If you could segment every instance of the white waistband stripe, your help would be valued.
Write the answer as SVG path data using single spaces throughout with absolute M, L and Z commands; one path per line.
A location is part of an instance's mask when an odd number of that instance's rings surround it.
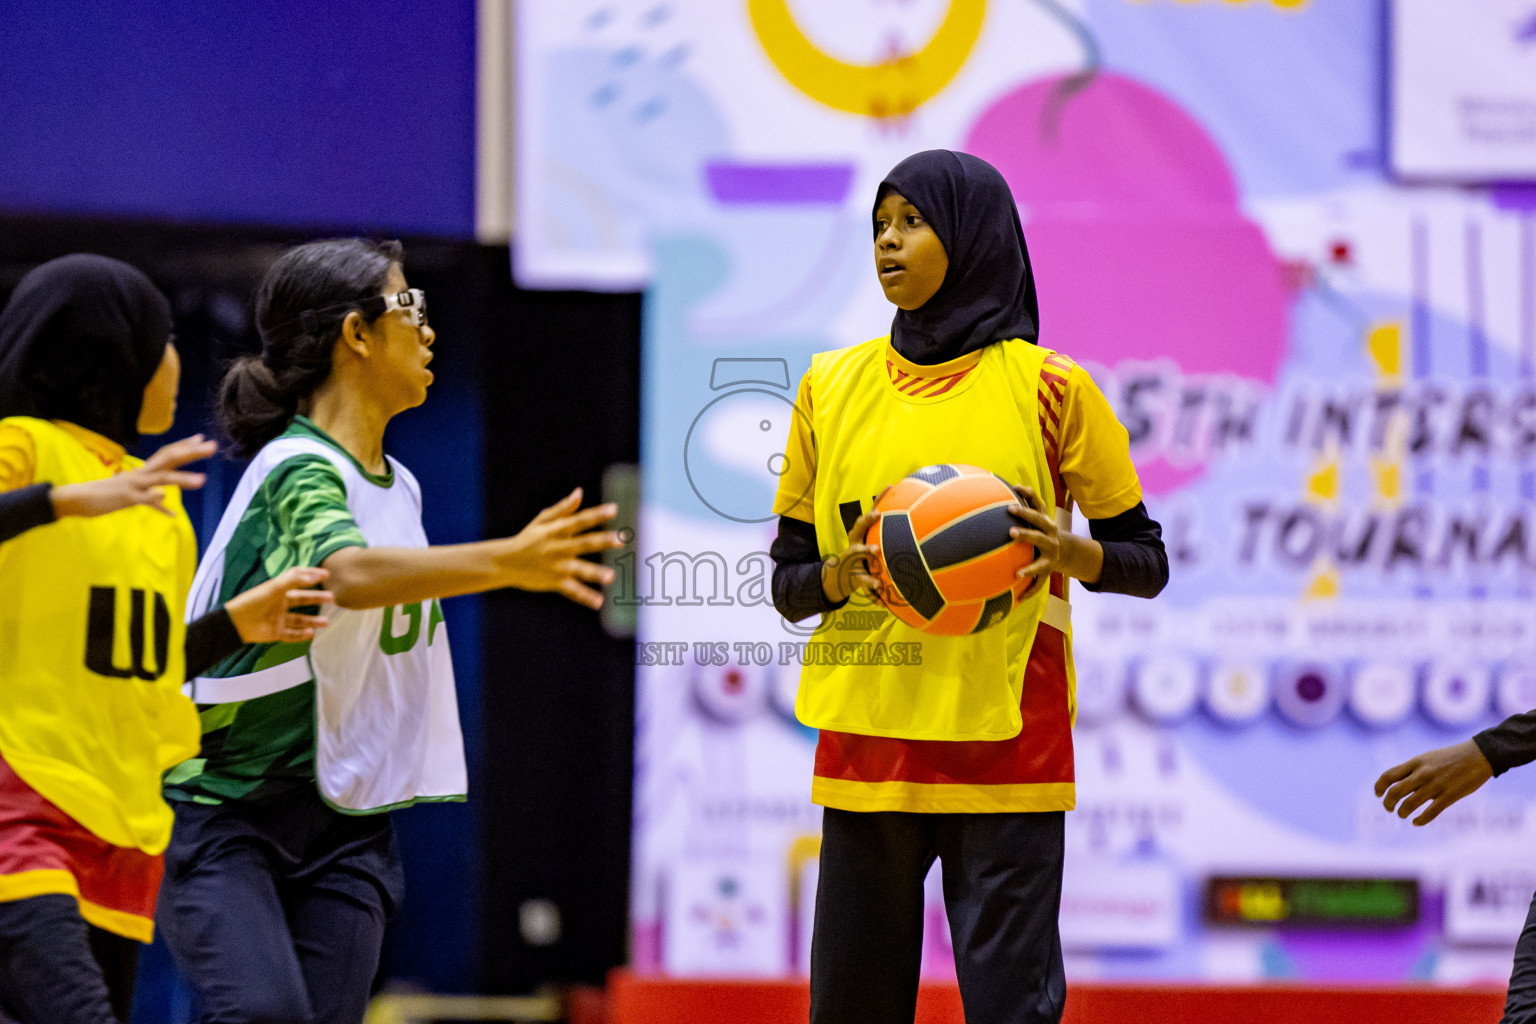
M 185 683 L 181 691 L 198 704 L 216 704 L 238 702 L 268 695 L 301 685 L 314 677 L 307 655 L 302 655 L 289 661 L 245 675 L 224 678 L 198 677 Z

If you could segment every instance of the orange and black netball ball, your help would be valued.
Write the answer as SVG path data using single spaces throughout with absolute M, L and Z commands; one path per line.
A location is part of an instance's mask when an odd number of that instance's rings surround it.
M 1012 541 L 1010 528 L 1020 523 L 1007 510 L 1019 500 L 1006 481 L 985 469 L 963 464 L 939 464 L 921 469 L 903 478 L 874 506 L 882 515 L 868 537 L 880 546 L 871 568 L 881 583 L 880 601 L 905 624 L 934 635 L 961 635 L 979 632 L 998 624 L 1039 582 L 1034 579 L 1015 580 L 1015 573 L 1036 558 L 1033 546 Z

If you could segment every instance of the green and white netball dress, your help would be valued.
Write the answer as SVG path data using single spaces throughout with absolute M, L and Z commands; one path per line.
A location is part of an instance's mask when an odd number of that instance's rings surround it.
M 374 812 L 416 802 L 464 799 L 467 778 L 447 634 L 439 602 L 431 601 L 362 611 L 338 608 L 329 613 L 331 624 L 309 643 L 248 645 L 186 686 L 202 715 L 203 739 L 201 755 L 178 766 L 166 778 L 167 798 L 202 803 L 273 796 L 315 782 L 326 802 L 348 814 Z M 187 607 L 193 618 L 293 566 L 317 566 L 335 552 L 349 546 L 426 547 L 419 484 L 405 467 L 390 457 L 388 474 L 372 474 L 308 419 L 300 415 L 283 435 L 265 446 L 248 467 L 199 566 Z

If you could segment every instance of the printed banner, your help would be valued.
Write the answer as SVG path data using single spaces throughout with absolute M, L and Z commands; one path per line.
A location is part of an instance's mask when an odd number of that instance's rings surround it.
M 1297 0 L 581 0 L 519 7 L 519 215 L 515 270 L 525 286 L 644 288 L 643 502 L 637 539 L 621 556 L 613 600 L 638 612 L 638 710 L 632 919 L 637 968 L 686 974 L 790 974 L 806 970 L 821 816 L 808 799 L 815 737 L 792 714 L 800 662 L 835 639 L 782 620 L 770 603 L 772 499 L 800 379 L 812 354 L 885 334 L 892 314 L 874 276 L 869 215 L 877 182 L 904 155 L 930 147 L 963 148 L 996 164 L 1016 194 L 1038 277 L 1043 341 L 1089 368 L 1129 431 L 1151 514 L 1163 523 L 1173 578 L 1155 602 L 1072 592 L 1078 665 L 1077 810 L 1070 815 L 1061 927 L 1073 978 L 1503 981 L 1507 976 L 1536 848 L 1536 772 L 1512 771 L 1422 830 L 1385 813 L 1371 791 L 1381 770 L 1536 704 L 1536 196 L 1514 185 L 1480 191 L 1394 184 L 1380 106 L 1387 69 L 1380 5 Z M 925 974 L 954 977 L 937 875 L 930 879 Z
M 1527 0 L 1482 0 L 1472 5 L 1449 0 L 1394 0 L 1392 11 L 1392 150 L 1394 171 L 1406 177 L 1452 181 L 1501 182 L 1536 179 L 1536 7 Z

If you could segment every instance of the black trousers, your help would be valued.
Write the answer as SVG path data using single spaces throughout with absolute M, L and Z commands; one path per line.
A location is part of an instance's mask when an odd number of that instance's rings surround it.
M 402 897 L 403 873 L 389 815 L 346 816 L 328 808 L 310 786 L 268 803 L 249 805 L 235 802 L 214 806 L 179 803 L 156 918 L 178 968 L 195 992 L 203 1024 L 361 1024 L 378 965 L 385 925 Z
M 140 943 L 90 926 L 80 915 L 75 898 L 60 894 L 38 896 L 0 904 L 0 1012 L 20 1024 L 127 1024 L 131 1013 Z
M 919 977 L 925 878 L 936 857 L 941 863 L 944 895 L 967 1024 L 1059 1024 L 1064 1008 L 1065 982 L 1058 926 L 1063 860 L 1064 813 L 930 814 L 846 811 L 825 809 L 811 958 L 811 1024 L 913 1024 Z

